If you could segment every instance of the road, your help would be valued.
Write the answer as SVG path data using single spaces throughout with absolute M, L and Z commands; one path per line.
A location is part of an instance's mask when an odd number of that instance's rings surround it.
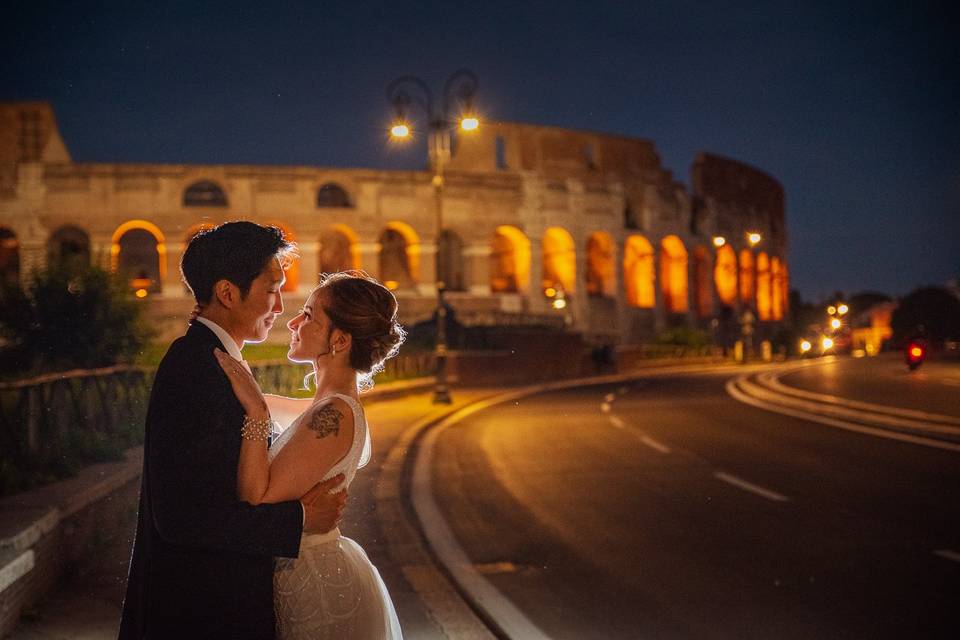
M 724 390 L 731 372 L 655 376 L 632 383 L 544 393 L 480 411 L 438 434 L 433 448 L 432 487 L 438 508 L 477 572 L 546 636 L 558 638 L 859 638 L 960 637 L 960 453 L 861 434 L 763 410 L 736 401 Z M 816 366 L 796 375 L 800 383 L 831 393 L 863 395 L 870 364 L 844 358 L 826 370 Z M 955 398 L 931 391 L 933 409 L 925 405 L 917 379 L 897 379 L 885 359 L 873 363 L 884 386 L 883 401 L 896 403 L 894 392 L 913 391 L 909 406 L 957 414 Z

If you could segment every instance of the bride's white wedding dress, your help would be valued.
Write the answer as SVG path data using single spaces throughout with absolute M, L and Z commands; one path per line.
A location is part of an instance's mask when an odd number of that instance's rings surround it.
M 277 622 L 277 637 L 286 640 L 312 639 L 375 640 L 399 640 L 402 636 L 398 619 L 385 585 L 364 551 L 356 542 L 341 535 L 338 528 L 326 534 L 303 535 L 298 559 L 278 558 L 275 565 L 274 582 L 274 599 Z M 334 394 L 352 408 L 355 428 L 353 442 L 346 456 L 325 475 L 325 479 L 340 473 L 345 473 L 344 488 L 349 486 L 357 470 L 368 462 L 371 454 L 370 436 L 362 408 L 357 401 L 346 395 Z M 315 403 L 281 434 L 270 448 L 268 456 L 271 462 L 287 442 L 299 422 L 318 408 L 327 398 Z

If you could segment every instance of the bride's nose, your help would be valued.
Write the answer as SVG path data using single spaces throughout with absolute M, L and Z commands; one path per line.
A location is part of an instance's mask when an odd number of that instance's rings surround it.
M 300 314 L 298 314 L 298 315 L 291 319 L 287 324 L 288 329 L 292 331 L 295 331 L 297 326 L 298 326 L 298 319 L 300 318 Z

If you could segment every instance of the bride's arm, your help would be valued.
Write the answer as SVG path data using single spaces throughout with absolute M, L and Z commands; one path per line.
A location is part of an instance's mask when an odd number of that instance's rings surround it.
M 324 478 L 329 469 L 347 453 L 352 443 L 354 427 L 352 410 L 342 400 L 334 399 L 327 403 L 311 408 L 301 421 L 297 431 L 285 445 L 271 466 L 268 459 L 266 432 L 258 433 L 256 427 L 242 439 L 237 474 L 237 498 L 253 505 L 298 499 Z M 226 353 L 216 349 L 216 356 L 248 418 L 262 424 L 271 420 L 267 402 L 253 376 Z

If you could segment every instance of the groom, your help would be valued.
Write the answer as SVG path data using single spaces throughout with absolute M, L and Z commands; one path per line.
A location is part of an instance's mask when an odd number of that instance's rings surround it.
M 121 640 L 149 638 L 272 638 L 274 634 L 273 585 L 273 557 L 297 557 L 302 532 L 323 533 L 336 527 L 345 499 L 345 493 L 328 493 L 343 477 L 319 484 L 298 501 L 252 506 L 236 499 L 237 466 L 244 413 L 213 353 L 216 346 L 242 361 L 240 350 L 245 341 L 262 342 L 283 309 L 280 290 L 284 280 L 283 261 L 295 250 L 278 229 L 247 222 L 229 222 L 195 236 L 180 262 L 182 276 L 204 310 L 183 336 L 174 341 L 157 369 L 146 417 L 143 472 L 137 528 L 119 634 Z

